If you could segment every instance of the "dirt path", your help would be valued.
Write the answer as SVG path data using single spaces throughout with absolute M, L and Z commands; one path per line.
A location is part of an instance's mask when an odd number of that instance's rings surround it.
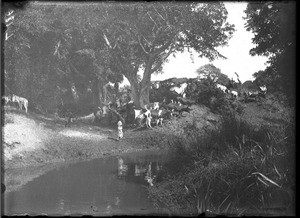
M 95 126 L 88 124 L 87 120 L 82 119 L 69 127 L 64 126 L 65 120 L 45 116 L 31 112 L 27 113 L 15 109 L 11 107 L 5 107 L 5 124 L 2 132 L 4 141 L 4 169 L 11 169 L 42 165 L 53 163 L 62 163 L 77 160 L 87 160 L 95 158 L 99 158 L 108 155 L 113 155 L 128 152 L 151 149 L 162 149 L 167 147 L 175 140 L 184 136 L 184 127 L 189 123 L 191 124 L 196 123 L 198 128 L 202 131 L 208 126 L 213 127 L 217 123 L 219 118 L 205 107 L 201 106 L 192 106 L 192 111 L 190 114 L 186 113 L 182 117 L 164 121 L 163 127 L 155 127 L 152 129 L 142 128 L 144 129 L 136 129 L 124 128 L 124 138 L 119 141 L 116 140 L 117 136 L 117 127 L 113 129 Z
M 140 130 L 124 129 L 124 138 L 119 141 L 116 140 L 116 129 L 104 128 L 80 123 L 72 125 L 71 127 L 65 128 L 63 122 L 56 122 L 52 119 L 31 114 L 26 114 L 11 110 L 6 115 L 7 122 L 3 130 L 4 140 L 4 170 L 23 167 L 65 162 L 77 160 L 87 160 L 100 157 L 134 151 L 159 148 L 167 137 L 164 133 L 161 133 L 161 127 L 157 127 L 151 130 L 147 129 Z

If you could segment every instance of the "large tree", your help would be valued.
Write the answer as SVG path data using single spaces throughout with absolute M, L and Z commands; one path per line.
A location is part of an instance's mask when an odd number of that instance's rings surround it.
M 107 21 L 107 25 L 102 28 L 104 39 L 114 58 L 113 66 L 115 70 L 123 74 L 130 82 L 132 89 L 133 96 L 136 106 L 142 106 L 149 103 L 149 92 L 151 84 L 151 75 L 162 70 L 163 65 L 171 54 L 178 52 L 189 51 L 195 50 L 202 57 L 206 57 L 212 60 L 218 57 L 224 57 L 217 51 L 217 47 L 225 45 L 234 31 L 233 26 L 226 22 L 227 12 L 223 3 L 203 3 L 199 4 L 195 3 L 133 3 L 131 4 L 105 4 L 106 10 L 104 17 Z M 136 79 L 139 71 L 142 71 L 143 76 L 140 82 Z
M 220 69 L 216 67 L 212 64 L 207 64 L 203 66 L 202 66 L 196 70 L 197 75 L 198 74 L 200 78 L 209 78 L 213 80 L 215 82 L 219 84 L 221 84 L 227 86 L 230 81 L 230 80 L 227 75 L 223 74 Z
M 296 35 L 296 7 L 295 2 L 266 2 L 262 3 L 252 2 L 247 4 L 247 9 L 245 10 L 246 16 L 245 18 L 247 22 L 246 25 L 247 30 L 254 32 L 253 42 L 256 46 L 250 50 L 250 55 L 263 55 L 269 57 L 268 66 L 265 71 L 260 71 L 254 74 L 259 84 L 266 84 L 269 91 L 278 91 L 285 94 L 289 98 L 289 102 L 293 105 L 295 98 L 295 53 L 296 43 L 295 39 Z
M 170 55 L 179 52 L 195 50 L 200 57 L 206 57 L 211 60 L 223 56 L 218 52 L 217 48 L 226 44 L 234 30 L 233 25 L 226 23 L 227 13 L 223 3 L 195 3 L 191 2 L 185 3 L 146 3 L 142 2 L 132 3 L 108 3 L 101 3 L 79 4 L 74 3 L 70 4 L 65 3 L 57 4 L 51 3 L 40 5 L 33 3 L 25 10 L 16 24 L 35 37 L 40 37 L 47 32 L 52 32 L 51 49 L 47 49 L 57 61 L 53 63 L 60 77 L 76 71 L 85 78 L 86 71 L 80 72 L 80 68 L 77 54 L 88 57 L 96 73 L 91 78 L 95 80 L 102 78 L 109 81 L 117 77 L 119 82 L 124 76 L 130 81 L 133 96 L 136 106 L 142 106 L 149 102 L 149 92 L 151 84 L 151 74 L 161 72 L 163 65 Z M 142 72 L 142 80 L 138 79 L 138 72 Z
M 116 82 L 120 82 L 123 78 L 111 71 L 106 63 L 109 58 L 109 51 L 103 47 L 104 43 L 92 39 L 89 34 L 86 34 L 87 30 L 77 28 L 73 21 L 73 17 L 79 17 L 84 20 L 84 11 L 75 9 L 71 3 L 68 7 L 60 4 L 41 4 L 31 2 L 22 9 L 14 10 L 14 19 L 6 30 L 7 39 L 4 44 L 5 48 L 5 60 L 7 73 L 5 84 L 9 86 L 13 93 L 20 95 L 29 99 L 31 103 L 31 107 L 35 103 L 42 104 L 42 101 L 52 104 L 58 102 L 63 104 L 73 100 L 78 101 L 78 95 L 84 98 L 88 95 L 87 90 L 89 89 L 93 91 L 92 99 L 96 99 L 97 104 L 102 100 L 105 86 L 109 81 Z M 9 7 L 4 13 L 11 14 Z M 70 89 L 75 86 L 75 95 Z M 95 47 L 99 49 L 89 49 Z

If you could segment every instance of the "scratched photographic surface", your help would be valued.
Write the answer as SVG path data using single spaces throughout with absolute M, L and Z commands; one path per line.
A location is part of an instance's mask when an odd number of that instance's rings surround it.
M 29 1 L 18 3 L 4 1 L 0 3 L 2 9 L 1 86 L 1 215 L 106 216 L 120 215 L 175 216 L 221 215 L 230 216 L 295 216 L 295 106 L 296 2 L 176 2 L 105 2 L 85 1 L 79 2 Z

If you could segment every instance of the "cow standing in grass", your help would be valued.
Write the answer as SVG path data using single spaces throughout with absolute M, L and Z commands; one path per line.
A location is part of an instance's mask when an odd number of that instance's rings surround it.
M 231 96 L 232 98 L 236 99 L 238 96 L 238 92 L 233 90 L 229 92 L 231 93 Z
M 136 123 L 137 121 L 138 126 L 142 126 L 142 121 L 148 117 L 149 120 L 148 114 L 149 116 L 149 112 L 147 112 L 147 108 L 145 112 L 145 109 L 134 109 L 135 117 Z
M 228 93 L 228 90 L 226 86 L 219 84 L 216 85 L 218 89 L 222 90 L 224 93 Z
M 161 110 L 151 110 L 151 117 L 153 117 L 157 126 L 160 124 L 162 127 L 162 123 L 163 119 L 162 114 L 163 110 L 159 109 Z
M 11 102 L 12 98 L 10 95 L 8 96 L 2 96 L 3 101 L 4 99 L 4 104 L 9 104 L 7 103 Z
M 23 105 L 27 114 L 28 111 L 28 100 L 26 98 L 20 97 L 16 95 L 13 94 L 12 96 L 12 100 L 10 101 L 18 103 L 19 109 L 20 111 L 21 109 L 22 111 Z
M 185 98 L 184 92 L 185 94 L 185 90 L 188 84 L 187 83 L 183 83 L 178 87 L 174 87 L 170 88 L 170 91 L 174 91 L 175 92 L 179 95 L 183 96 L 183 94 Z

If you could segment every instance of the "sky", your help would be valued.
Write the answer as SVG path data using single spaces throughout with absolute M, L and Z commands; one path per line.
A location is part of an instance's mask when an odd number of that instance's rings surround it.
M 232 37 L 228 42 L 228 46 L 218 48 L 218 51 L 228 59 L 217 59 L 211 62 L 206 58 L 199 58 L 195 52 L 193 53 L 194 61 L 192 61 L 188 52 L 181 53 L 177 53 L 175 58 L 171 55 L 169 58 L 169 62 L 164 64 L 163 69 L 164 74 L 152 75 L 151 79 L 152 81 L 163 80 L 174 77 L 180 78 L 184 77 L 189 78 L 194 78 L 197 76 L 196 71 L 199 67 L 210 63 L 220 69 L 222 73 L 226 74 L 229 78 L 233 78 L 236 82 L 236 77 L 235 72 L 239 75 L 241 82 L 254 79 L 252 74 L 260 70 L 264 70 L 266 67 L 265 63 L 268 58 L 261 56 L 251 56 L 249 53 L 250 49 L 256 46 L 252 42 L 253 33 L 246 31 L 244 26 L 246 21 L 241 17 L 245 17 L 244 9 L 245 11 L 247 4 L 246 2 L 224 2 L 226 8 L 228 12 L 228 16 L 227 20 L 230 24 L 234 24 L 236 31 L 234 32 Z M 129 84 L 126 78 L 122 85 Z

